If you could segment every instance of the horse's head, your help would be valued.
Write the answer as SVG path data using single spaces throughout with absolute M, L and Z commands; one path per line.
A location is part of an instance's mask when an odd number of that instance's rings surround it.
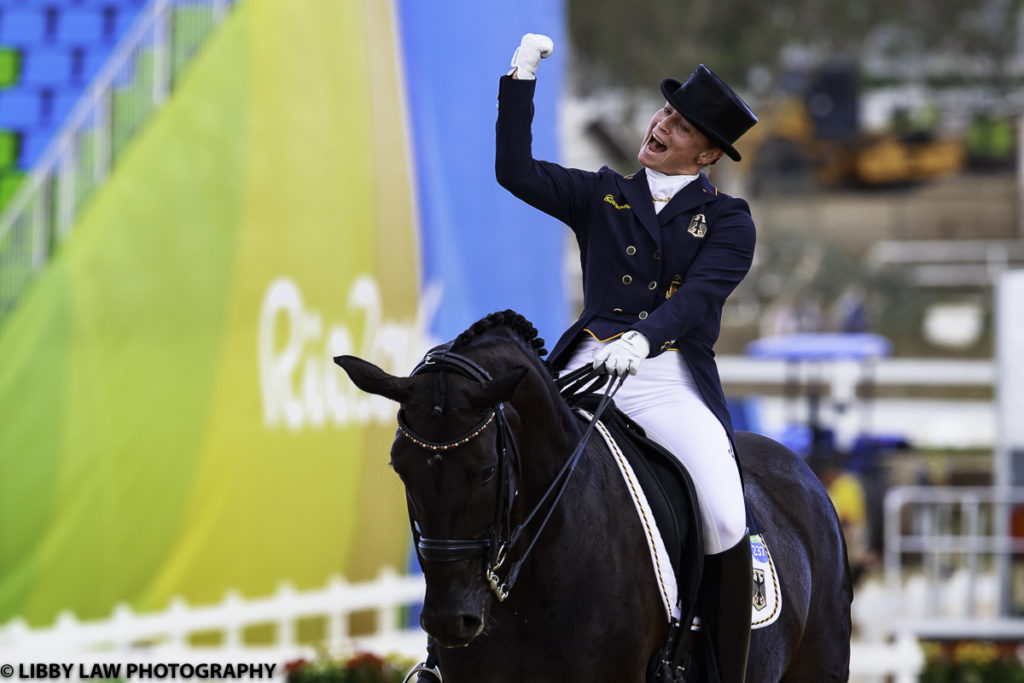
M 518 465 L 515 452 L 517 436 L 523 417 L 511 403 L 522 383 L 521 395 L 531 393 L 523 379 L 530 370 L 527 351 L 539 367 L 538 355 L 519 345 L 520 355 L 492 347 L 484 350 L 456 347 L 460 353 L 432 352 L 410 377 L 396 377 L 368 362 L 348 355 L 334 359 L 360 389 L 399 402 L 398 431 L 391 449 L 391 465 L 404 483 L 427 589 L 420 623 L 438 643 L 450 647 L 467 645 L 483 631 L 492 597 L 484 572 L 493 565 L 506 529 L 518 483 Z

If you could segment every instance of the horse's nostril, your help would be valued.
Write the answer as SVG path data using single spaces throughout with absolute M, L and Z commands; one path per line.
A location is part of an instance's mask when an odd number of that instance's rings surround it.
M 469 614 L 465 614 L 461 616 L 461 619 L 462 632 L 467 636 L 475 636 L 479 634 L 482 626 L 482 620 L 477 616 Z
M 444 647 L 464 647 L 474 640 L 483 630 L 483 615 L 475 615 L 469 612 L 454 612 L 446 614 L 439 614 L 425 610 L 421 615 L 421 625 L 434 640 Z

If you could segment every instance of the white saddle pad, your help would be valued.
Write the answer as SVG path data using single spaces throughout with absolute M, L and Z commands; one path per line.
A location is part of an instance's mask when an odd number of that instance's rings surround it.
M 648 501 L 631 466 L 606 427 L 598 420 L 596 428 L 608 447 L 622 475 L 642 525 L 651 556 L 655 577 L 663 603 L 668 621 L 679 616 L 678 597 L 678 588 L 672 566 L 663 540 Z M 592 414 L 581 409 L 577 411 L 591 421 Z

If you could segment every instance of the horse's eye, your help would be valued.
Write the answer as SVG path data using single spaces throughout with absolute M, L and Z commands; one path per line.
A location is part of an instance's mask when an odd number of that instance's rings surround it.
M 481 479 L 483 482 L 487 482 L 491 481 L 494 477 L 497 469 L 493 466 L 490 467 L 488 467 L 481 471 Z

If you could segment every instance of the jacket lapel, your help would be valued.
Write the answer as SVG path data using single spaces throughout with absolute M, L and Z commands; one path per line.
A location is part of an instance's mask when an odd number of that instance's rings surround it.
M 683 212 L 690 211 L 717 198 L 718 192 L 714 185 L 712 185 L 705 175 L 701 174 L 698 178 L 685 187 L 674 196 L 660 213 L 656 214 L 658 223 L 662 225 L 666 225 Z
M 654 240 L 660 250 L 661 241 L 658 217 L 654 210 L 651 194 L 644 171 L 642 169 L 631 175 L 617 178 L 618 183 L 630 205 L 634 214 Z

